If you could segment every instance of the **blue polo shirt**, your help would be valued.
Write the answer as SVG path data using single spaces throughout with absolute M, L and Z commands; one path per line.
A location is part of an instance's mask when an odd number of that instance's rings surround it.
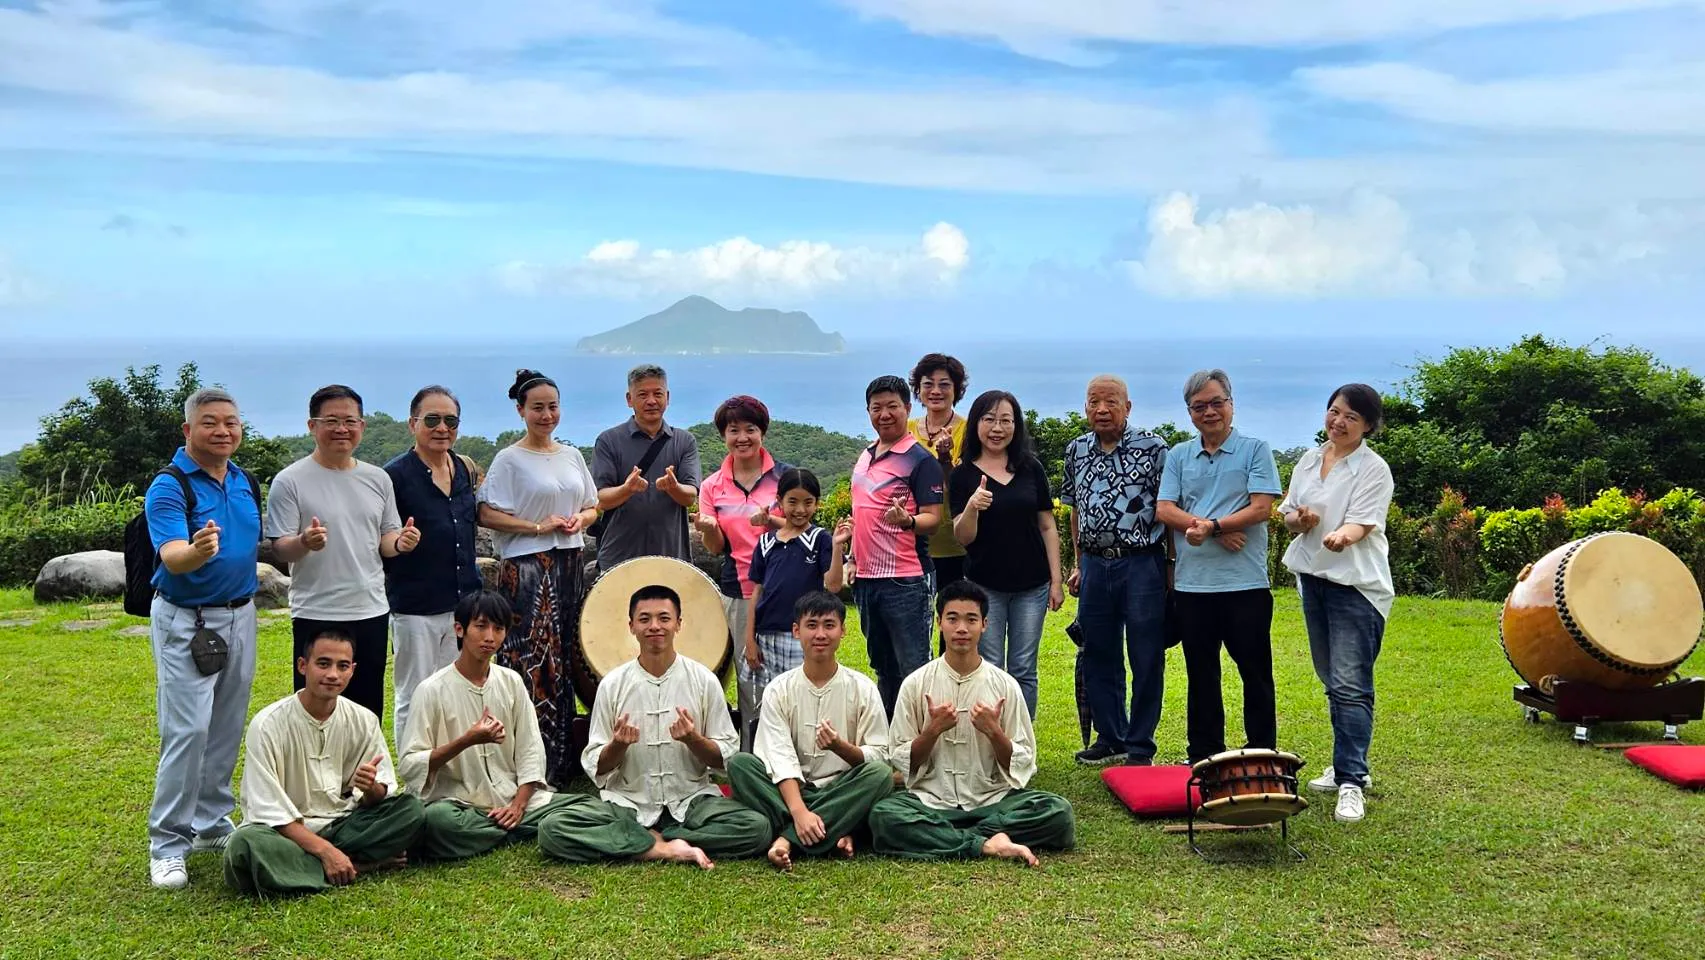
M 212 478 L 179 447 L 171 462 L 185 473 L 196 500 L 195 516 L 186 518 L 184 498 L 178 480 L 167 474 L 156 475 L 146 491 L 144 506 L 149 535 L 156 553 L 169 541 L 190 540 L 191 528 L 200 529 L 211 519 L 220 529 L 219 552 L 194 572 L 179 575 L 169 573 L 164 563 L 158 566 L 151 581 L 159 594 L 176 606 L 192 607 L 226 603 L 254 595 L 258 588 L 257 565 L 261 525 L 261 506 L 253 498 L 247 474 L 234 463 L 229 463 L 223 485 Z
M 400 522 L 412 518 L 422 537 L 414 551 L 383 559 L 388 600 L 392 613 L 427 616 L 453 611 L 461 597 L 483 586 L 476 559 L 477 507 L 474 481 L 461 457 L 451 453 L 452 481 L 448 496 L 433 482 L 431 469 L 411 447 L 383 466 L 391 478 Z
M 1267 442 L 1242 435 L 1233 428 L 1223 445 L 1211 455 L 1204 450 L 1199 437 L 1176 444 L 1167 455 L 1162 471 L 1158 500 L 1172 502 L 1191 515 L 1208 519 L 1221 519 L 1249 505 L 1252 494 L 1282 495 L 1277 466 Z M 1175 590 L 1194 593 L 1213 593 L 1268 588 L 1270 584 L 1267 568 L 1268 538 L 1265 523 L 1247 528 L 1245 547 L 1240 551 L 1228 551 L 1212 537 L 1199 546 L 1191 546 L 1182 532 L 1172 532 L 1176 549 Z
M 831 566 L 834 547 L 831 534 L 821 527 L 811 526 L 794 538 L 782 541 L 774 530 L 765 532 L 755 545 L 749 569 L 750 581 L 762 587 L 756 611 L 755 633 L 790 633 L 794 621 L 793 606 L 806 593 L 824 589 L 824 579 Z

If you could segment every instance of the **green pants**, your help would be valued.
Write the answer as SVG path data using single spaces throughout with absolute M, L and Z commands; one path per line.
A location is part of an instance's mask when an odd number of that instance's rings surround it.
M 329 887 L 320 858 L 310 854 L 272 827 L 247 823 L 233 832 L 224 856 L 224 874 L 227 884 L 240 893 L 251 895 L 295 894 L 319 892 Z M 373 806 L 361 808 L 321 830 L 318 834 L 358 864 L 379 862 L 404 853 L 414 844 L 427 822 L 423 806 L 417 796 L 406 794 L 388 797 Z
M 557 794 L 550 802 L 526 813 L 513 829 L 505 830 L 490 819 L 486 811 L 447 800 L 435 801 L 425 806 L 425 828 L 410 854 L 425 860 L 454 860 L 478 856 L 509 843 L 533 841 L 537 838 L 542 823 L 549 814 L 574 804 L 594 803 L 596 799 L 577 794 Z
M 633 809 L 591 797 L 589 803 L 570 805 L 545 817 L 539 827 L 538 846 L 543 855 L 572 863 L 584 863 L 637 857 L 653 847 L 655 839 L 650 829 L 656 829 L 666 840 L 685 840 L 716 860 L 762 856 L 771 842 L 765 817 L 730 798 L 705 796 L 694 799 L 687 808 L 685 820 L 678 823 L 666 810 L 653 828 L 641 826 Z
M 801 793 L 807 807 L 824 821 L 825 838 L 814 845 L 802 845 L 778 785 L 773 782 L 762 761 L 753 754 L 739 753 L 728 760 L 728 775 L 737 800 L 764 815 L 768 822 L 771 836 L 786 838 L 795 852 L 818 857 L 832 850 L 839 839 L 853 833 L 865 824 L 874 805 L 893 791 L 893 769 L 881 761 L 867 761 L 841 774 L 838 778 L 821 788 L 801 782 Z
M 897 793 L 877 803 L 869 815 L 876 852 L 906 859 L 931 860 L 980 857 L 983 843 L 996 834 L 1005 833 L 1016 843 L 1036 849 L 1071 849 L 1075 838 L 1075 823 L 1070 803 L 1060 796 L 1036 790 L 1023 789 L 1010 793 L 999 802 L 973 810 L 939 810 L 927 806 L 911 792 Z

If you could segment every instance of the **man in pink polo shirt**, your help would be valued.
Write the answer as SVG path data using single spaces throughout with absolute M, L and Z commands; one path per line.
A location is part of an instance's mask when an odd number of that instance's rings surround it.
M 944 474 L 933 452 L 917 444 L 907 427 L 911 397 L 908 385 L 898 376 L 882 376 L 871 382 L 866 391 L 867 412 L 878 439 L 861 454 L 851 477 L 854 573 L 849 573 L 871 664 L 877 674 L 879 691 L 887 714 L 892 715 L 902 680 L 929 660 L 932 623 L 933 566 L 928 553 L 927 538 L 942 523 Z
M 738 693 L 742 750 L 750 750 L 759 707 L 756 691 L 757 680 L 742 654 L 747 633 L 749 601 L 755 587 L 748 575 L 753 552 L 760 535 L 782 523 L 776 509 L 779 476 L 789 465 L 777 463 L 763 444 L 771 418 L 766 406 L 755 397 L 739 395 L 722 402 L 713 420 L 729 452 L 720 468 L 702 481 L 694 524 L 700 532 L 708 553 L 723 555 L 722 567 L 718 578 L 738 664 Z

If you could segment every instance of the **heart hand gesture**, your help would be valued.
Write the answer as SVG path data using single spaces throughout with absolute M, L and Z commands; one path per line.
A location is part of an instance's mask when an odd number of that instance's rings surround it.
M 630 472 L 623 486 L 631 494 L 637 494 L 645 491 L 649 485 L 649 481 L 642 475 L 636 465 Z
M 883 515 L 885 521 L 897 527 L 901 526 L 906 523 L 910 515 L 906 508 L 906 498 L 902 496 L 894 496 L 891 500 L 888 508 Z
M 220 529 L 211 518 L 203 528 L 197 530 L 191 540 L 191 545 L 199 556 L 204 560 L 213 558 L 218 552 Z
M 664 475 L 655 482 L 658 490 L 666 494 L 672 494 L 680 490 L 680 484 L 674 473 L 674 468 L 672 465 L 666 468 Z
M 686 708 L 677 706 L 676 711 L 676 718 L 669 728 L 670 737 L 679 742 L 687 743 L 697 735 L 697 730 L 692 715 Z
M 502 744 L 506 735 L 504 725 L 499 721 L 486 709 L 480 718 L 469 729 L 467 734 L 470 744 Z

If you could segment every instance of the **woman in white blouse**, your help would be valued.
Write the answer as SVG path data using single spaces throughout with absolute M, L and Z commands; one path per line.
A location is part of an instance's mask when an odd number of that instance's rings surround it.
M 530 689 L 546 751 L 547 782 L 559 788 L 575 773 L 577 759 L 570 746 L 571 723 L 576 714 L 571 667 L 576 644 L 582 589 L 583 565 L 580 556 L 585 530 L 597 517 L 597 488 L 583 456 L 574 446 L 558 443 L 551 435 L 560 421 L 559 392 L 553 381 L 534 370 L 519 370 L 509 392 L 527 428 L 524 437 L 496 454 L 480 491 L 479 523 L 494 531 L 494 542 L 501 564 L 497 586 L 517 616 L 497 657 L 499 662 L 523 675 Z
M 1304 454 L 1294 468 L 1289 492 L 1279 509 L 1294 538 L 1282 559 L 1297 578 L 1314 667 L 1326 691 L 1334 737 L 1333 764 L 1309 784 L 1314 790 L 1337 791 L 1336 820 L 1358 822 L 1364 815 L 1364 790 L 1369 784 L 1367 756 L 1373 728 L 1373 670 L 1394 596 L 1385 525 L 1395 485 L 1388 464 L 1364 443 L 1381 425 L 1382 405 L 1378 392 L 1366 384 L 1347 384 L 1331 394 L 1325 420 L 1327 443 Z

